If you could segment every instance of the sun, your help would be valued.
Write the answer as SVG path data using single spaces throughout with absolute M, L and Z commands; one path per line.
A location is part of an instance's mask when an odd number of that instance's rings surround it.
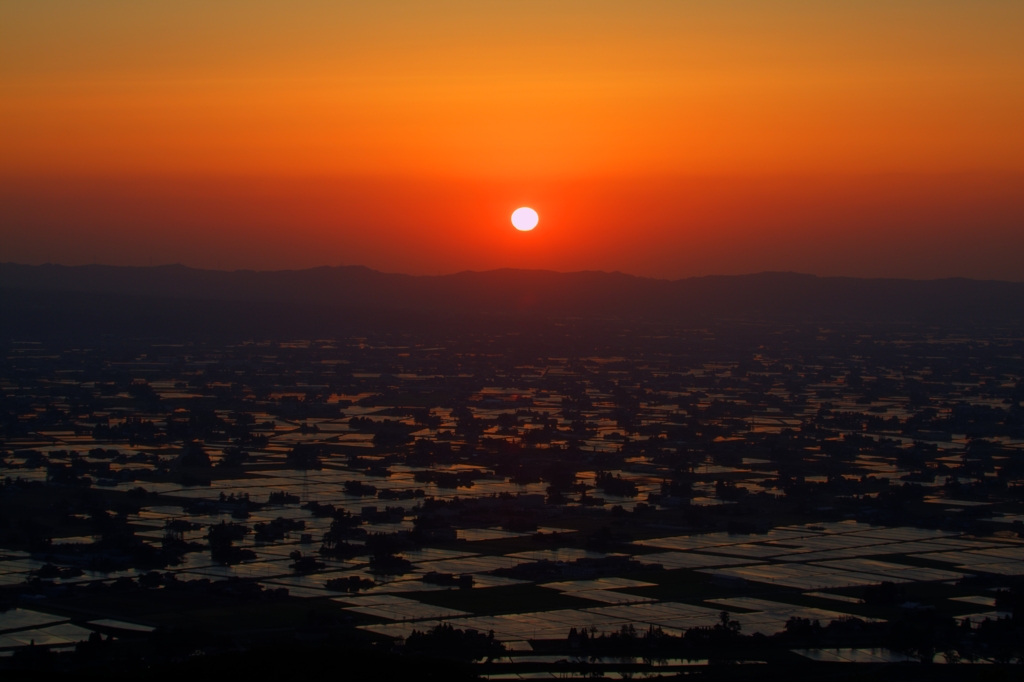
M 517 209 L 512 213 L 511 220 L 514 227 L 520 231 L 530 231 L 534 229 L 538 223 L 539 217 L 537 213 L 534 209 L 527 207 L 522 207 Z

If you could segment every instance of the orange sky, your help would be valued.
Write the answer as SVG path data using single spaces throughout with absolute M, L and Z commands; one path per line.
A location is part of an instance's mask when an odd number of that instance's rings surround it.
M 0 13 L 0 260 L 27 262 L 183 263 L 206 267 L 265 269 L 346 263 L 417 274 L 506 267 L 619 270 L 662 277 L 785 269 L 825 274 L 1023 278 L 1024 202 L 1024 3 L 1014 1 L 687 2 L 683 0 L 553 2 L 192 2 L 4 0 Z M 520 204 L 538 209 L 542 224 L 530 234 L 515 233 L 507 217 Z

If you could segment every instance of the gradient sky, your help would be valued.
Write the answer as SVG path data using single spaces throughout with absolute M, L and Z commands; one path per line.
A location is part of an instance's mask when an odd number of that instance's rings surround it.
M 1024 280 L 1024 3 L 1018 0 L 740 1 L 633 0 L 444 2 L 0 0 L 0 261 L 138 264 L 182 263 L 199 267 L 272 269 L 358 263 L 388 271 L 435 273 L 508 267 L 616 270 L 661 277 L 781 270 L 864 276 L 936 277 L 955 276 Z M 537 208 L 542 222 L 533 233 L 516 233 L 508 217 L 521 204 Z

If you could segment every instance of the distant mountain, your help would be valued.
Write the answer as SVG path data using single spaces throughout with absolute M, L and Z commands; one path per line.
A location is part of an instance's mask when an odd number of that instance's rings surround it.
M 870 321 L 1015 322 L 1024 319 L 1024 283 L 973 280 L 954 278 L 937 280 L 865 279 L 784 273 L 699 277 L 673 281 L 637 277 L 616 272 L 558 272 L 508 269 L 437 276 L 416 276 L 384 273 L 356 266 L 274 271 L 213 271 L 174 266 L 144 267 L 24 265 L 0 263 L 0 296 L 6 309 L 21 309 L 32 300 L 41 312 L 55 304 L 74 307 L 73 301 L 146 300 L 150 306 L 168 305 L 177 309 L 188 302 L 204 309 L 372 311 L 402 313 L 515 315 L 691 321 L 714 319 L 777 319 L 815 321 Z

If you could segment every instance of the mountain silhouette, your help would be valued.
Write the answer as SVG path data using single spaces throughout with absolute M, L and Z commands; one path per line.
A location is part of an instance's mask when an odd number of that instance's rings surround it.
M 223 271 L 196 269 L 178 265 L 150 267 L 27 265 L 0 263 L 0 309 L 26 322 L 40 316 L 75 314 L 89 308 L 91 319 L 98 315 L 113 319 L 113 309 L 122 308 L 126 315 L 155 315 L 162 311 L 179 315 L 291 315 L 335 313 L 434 315 L 508 315 L 603 319 L 630 319 L 688 323 L 710 320 L 777 320 L 806 321 L 987 323 L 1016 322 L 1024 318 L 1024 283 L 951 278 L 934 280 L 872 279 L 771 272 L 746 275 L 697 277 L 671 281 L 596 271 L 562 273 L 550 271 L 506 269 L 435 276 L 419 276 L 385 273 L 359 266 L 323 267 L 301 270 L 261 271 Z

